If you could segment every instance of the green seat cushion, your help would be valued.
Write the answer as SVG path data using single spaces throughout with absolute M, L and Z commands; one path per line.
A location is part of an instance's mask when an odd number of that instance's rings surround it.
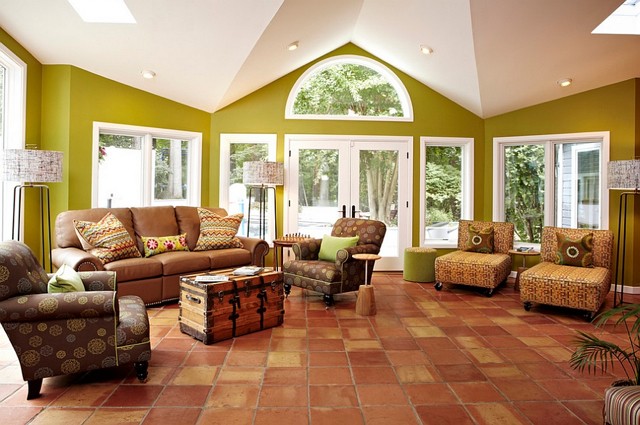
M 51 293 L 76 292 L 81 291 L 85 291 L 84 285 L 78 273 L 71 267 L 65 264 L 63 264 L 51 278 L 48 282 L 48 292 Z
M 346 248 L 355 246 L 360 236 L 346 237 L 338 237 L 326 235 L 323 237 L 318 255 L 319 260 L 330 261 L 336 261 L 336 255 L 338 250 Z

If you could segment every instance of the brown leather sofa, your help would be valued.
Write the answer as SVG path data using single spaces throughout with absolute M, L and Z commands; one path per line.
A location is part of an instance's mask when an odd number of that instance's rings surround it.
M 116 272 L 118 284 L 118 295 L 139 295 L 147 306 L 179 299 L 179 277 L 186 274 L 247 265 L 264 265 L 264 259 L 270 248 L 264 240 L 238 236 L 244 247 L 204 251 L 194 251 L 200 232 L 200 221 L 196 207 L 182 206 L 153 206 L 155 207 L 109 208 L 100 208 L 66 211 L 57 216 L 55 226 L 55 247 L 52 251 L 53 266 L 59 267 L 64 263 L 79 271 L 107 270 Z M 120 259 L 103 265 L 99 259 L 83 249 L 74 226 L 74 220 L 97 222 L 109 212 L 116 216 L 137 244 L 138 249 L 144 257 Z M 186 232 L 187 245 L 191 251 L 167 252 L 145 258 L 141 236 L 161 236 L 178 235 Z M 227 212 L 220 208 L 206 208 L 225 217 Z

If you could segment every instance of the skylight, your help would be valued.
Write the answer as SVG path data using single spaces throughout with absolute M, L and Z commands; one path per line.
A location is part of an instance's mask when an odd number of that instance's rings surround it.
M 124 1 L 125 0 L 68 0 L 71 5 L 85 22 L 94 23 L 136 23 L 136 21 Z
M 640 0 L 625 0 L 623 4 L 619 7 L 597 27 L 591 32 L 594 34 L 623 34 L 640 35 Z

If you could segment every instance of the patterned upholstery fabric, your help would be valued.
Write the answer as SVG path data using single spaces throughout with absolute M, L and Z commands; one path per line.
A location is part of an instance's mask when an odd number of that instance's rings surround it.
M 621 386 L 617 387 L 610 387 L 605 390 L 603 416 L 604 414 L 604 422 L 609 425 L 619 425 L 640 424 L 640 386 Z
M 226 216 L 221 216 L 205 208 L 198 208 L 197 210 L 200 221 L 200 231 L 198 240 L 193 251 L 200 251 L 233 248 L 243 248 L 241 241 L 236 236 L 239 227 L 243 218 L 243 213 Z
M 141 299 L 136 296 L 124 296 L 117 300 L 115 273 L 106 271 L 80 273 L 86 292 L 46 293 L 47 275 L 38 263 L 27 246 L 17 241 L 0 242 L 0 321 L 19 359 L 23 377 L 30 385 L 29 392 L 32 396 L 31 385 L 36 382 L 38 394 L 42 378 L 120 365 L 132 362 L 144 364 L 146 377 L 146 366 L 151 354 L 149 335 L 149 324 L 145 307 Z
M 335 262 L 318 260 L 322 239 L 310 239 L 294 244 L 292 248 L 295 255 L 295 260 L 283 263 L 284 285 L 295 286 L 329 295 L 358 290 L 360 285 L 365 283 L 365 262 L 352 259 L 353 254 L 360 253 L 378 254 L 386 233 L 386 225 L 381 221 L 350 218 L 343 218 L 336 221 L 332 230 L 331 236 L 345 237 L 350 236 L 359 236 L 356 246 L 338 250 Z M 373 271 L 373 267 L 369 267 L 369 280 Z
M 613 243 L 613 235 L 611 231 L 601 230 L 560 228 L 548 226 L 543 228 L 540 263 L 521 273 L 520 278 L 520 297 L 526 308 L 532 302 L 584 310 L 594 315 L 600 308 L 610 290 Z M 587 234 L 593 233 L 593 268 L 589 268 L 555 264 L 557 256 L 557 232 L 576 241 Z
M 458 250 L 436 258 L 435 265 L 436 282 L 444 284 L 461 284 L 486 288 L 492 290 L 505 281 L 511 270 L 511 256 L 507 253 L 513 246 L 513 237 L 514 227 L 513 223 L 460 220 L 458 231 Z M 494 249 L 493 254 L 465 251 L 470 235 L 470 225 L 479 231 L 486 231 L 493 227 L 494 243 Z

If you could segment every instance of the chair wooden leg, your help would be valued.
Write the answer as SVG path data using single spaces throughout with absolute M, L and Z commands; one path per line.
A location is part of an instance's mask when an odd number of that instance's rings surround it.
M 145 382 L 147 381 L 148 371 L 148 362 L 144 361 L 145 362 L 136 362 L 135 361 L 134 366 L 138 380 L 141 382 Z
M 27 381 L 28 385 L 28 389 L 27 400 L 31 400 L 39 397 L 40 396 L 40 392 L 43 380 L 41 377 L 40 379 L 36 379 Z

